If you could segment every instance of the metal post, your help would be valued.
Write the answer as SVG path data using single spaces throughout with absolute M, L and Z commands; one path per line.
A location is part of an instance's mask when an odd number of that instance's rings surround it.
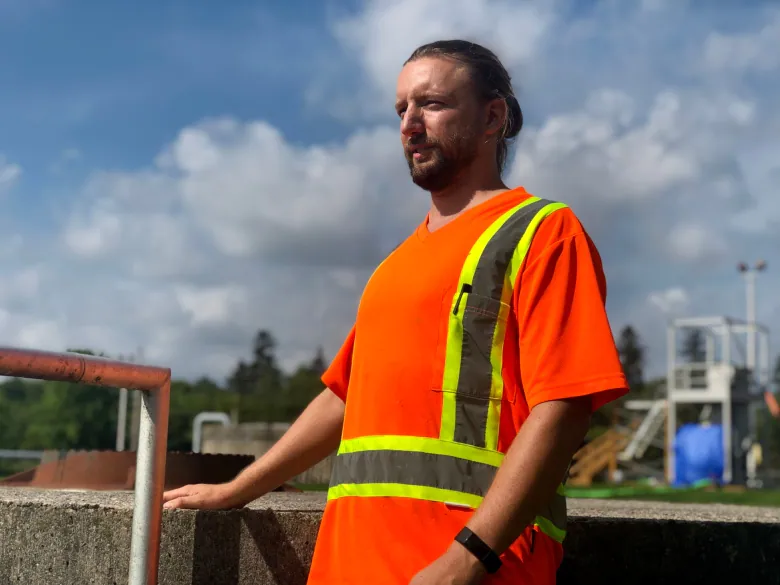
M 723 475 L 723 479 L 724 483 L 731 483 L 732 477 L 732 398 L 730 390 L 727 395 L 723 400 L 721 404 L 721 419 L 723 439 L 724 470 Z M 724 328 L 723 353 L 723 363 L 727 365 L 732 365 L 731 348 L 731 330 L 728 326 Z
M 170 380 L 158 391 L 142 392 L 143 401 L 140 419 L 135 486 L 135 495 L 130 554 L 129 585 L 157 585 L 160 547 L 162 515 L 162 499 L 165 481 L 165 469 L 167 449 L 168 419 L 170 400 Z
M 676 380 L 676 328 L 673 324 L 669 324 L 667 328 L 667 402 L 666 447 L 665 451 L 667 472 L 667 482 L 671 484 L 676 480 L 675 465 L 674 443 L 676 430 L 676 404 L 675 400 Z
M 126 443 L 127 413 L 128 397 L 128 390 L 125 388 L 121 388 L 119 392 L 118 418 L 117 422 L 116 443 L 116 451 L 124 451 Z
M 749 270 L 744 273 L 746 289 L 746 315 L 748 327 L 746 348 L 747 352 L 747 366 L 750 371 L 751 376 L 755 375 L 756 358 L 755 337 L 756 310 L 755 289 L 755 271 Z

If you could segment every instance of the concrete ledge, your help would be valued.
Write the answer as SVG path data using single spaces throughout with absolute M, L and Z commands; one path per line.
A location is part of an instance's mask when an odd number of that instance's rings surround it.
M 618 584 L 671 583 L 726 583 L 738 580 L 756 585 L 780 583 L 780 510 L 718 505 L 678 505 L 649 502 L 570 500 L 570 535 L 566 543 L 567 554 L 558 579 L 562 585 Z M 243 510 L 226 512 L 174 511 L 164 513 L 159 585 L 304 585 L 324 502 L 324 494 L 272 493 Z M 0 584 L 49 585 L 126 585 L 132 511 L 132 494 L 124 492 L 88 492 L 36 490 L 28 488 L 0 488 Z

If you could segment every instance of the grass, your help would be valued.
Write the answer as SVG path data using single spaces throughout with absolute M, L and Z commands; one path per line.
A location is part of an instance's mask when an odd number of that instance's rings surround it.
M 755 489 L 721 488 L 713 486 L 707 486 L 688 488 L 671 488 L 667 486 L 660 486 L 656 488 L 649 486 L 629 486 L 595 485 L 590 488 L 567 488 L 567 496 L 574 499 L 581 498 L 595 498 L 652 501 L 661 501 L 677 503 L 717 503 L 756 506 L 780 507 L 780 490 L 761 490 Z
M 711 486 L 707 486 L 688 488 L 671 488 L 667 486 L 656 487 L 639 485 L 623 486 L 618 486 L 607 484 L 601 484 L 586 488 L 568 487 L 566 491 L 569 498 L 576 499 L 592 498 L 675 502 L 676 503 L 718 503 L 755 506 L 780 507 L 780 490 L 743 490 L 735 488 L 719 488 Z M 327 491 L 328 486 L 324 484 L 295 484 L 298 488 L 308 492 L 322 492 Z

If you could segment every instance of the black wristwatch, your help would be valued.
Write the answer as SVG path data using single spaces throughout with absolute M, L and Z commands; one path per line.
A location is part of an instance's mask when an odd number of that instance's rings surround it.
M 500 558 L 484 541 L 467 527 L 465 527 L 456 535 L 455 540 L 461 544 L 479 560 L 485 568 L 488 573 L 492 574 L 498 571 L 502 565 Z

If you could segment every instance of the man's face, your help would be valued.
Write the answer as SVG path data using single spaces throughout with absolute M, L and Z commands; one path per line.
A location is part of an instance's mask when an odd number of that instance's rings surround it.
M 397 85 L 396 110 L 400 118 L 401 139 L 413 182 L 427 191 L 440 191 L 450 185 L 462 170 L 472 164 L 478 155 L 480 137 L 483 133 L 479 117 L 480 111 L 466 67 L 447 58 L 427 57 L 406 64 L 400 74 Z

